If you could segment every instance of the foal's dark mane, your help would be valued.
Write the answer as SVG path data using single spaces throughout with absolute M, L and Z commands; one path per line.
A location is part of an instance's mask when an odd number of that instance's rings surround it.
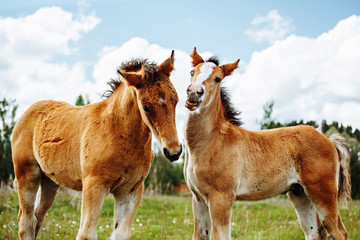
M 230 96 L 228 92 L 225 87 L 221 87 L 220 92 L 222 105 L 224 106 L 225 110 L 224 117 L 225 115 L 226 120 L 227 120 L 231 123 L 236 126 L 238 126 L 242 125 L 242 123 L 240 119 L 240 116 L 241 112 L 236 109 L 232 104 L 230 100 Z M 218 66 L 219 66 L 220 63 L 218 58 L 215 56 L 213 56 L 206 60 L 206 62 L 211 62 Z
M 240 116 L 241 112 L 236 109 L 233 105 L 230 100 L 230 96 L 228 92 L 225 87 L 221 87 L 220 92 L 221 100 L 222 104 L 225 109 L 224 115 L 226 119 L 227 120 L 231 123 L 236 126 L 240 126 L 242 125 L 242 121 L 240 120 Z
M 148 59 L 143 59 L 137 58 L 139 59 L 133 59 L 129 61 L 123 62 L 121 66 L 117 69 L 129 72 L 135 72 L 142 69 L 143 67 L 145 74 L 145 78 L 146 82 L 150 82 L 152 83 L 156 80 L 157 70 L 158 69 L 156 64 L 152 62 L 148 61 Z M 120 77 L 113 79 L 106 83 L 110 86 L 110 89 L 105 91 L 103 95 L 102 96 L 103 98 L 107 98 L 111 96 L 114 91 L 120 86 L 121 82 Z

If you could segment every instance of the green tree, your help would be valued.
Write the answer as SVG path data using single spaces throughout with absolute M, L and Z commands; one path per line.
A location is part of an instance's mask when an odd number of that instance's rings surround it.
M 286 123 L 281 123 L 276 121 L 272 116 L 274 104 L 274 101 L 268 101 L 263 107 L 264 113 L 263 118 L 260 122 L 260 127 L 262 130 L 290 126 L 304 125 L 308 125 L 318 128 L 318 124 L 314 121 L 313 120 L 307 121 L 302 120 L 298 121 L 294 121 L 296 120 Z
M 283 126 L 278 122 L 276 123 L 274 119 L 272 117 L 274 102 L 272 99 L 271 101 L 267 102 L 263 107 L 264 113 L 263 118 L 260 122 L 260 126 L 262 130 L 267 129 L 277 128 Z
M 75 102 L 75 105 L 78 106 L 84 106 L 90 104 L 90 101 L 87 95 L 86 94 L 86 99 L 80 94 L 77 98 Z
M 321 125 L 321 129 L 322 133 L 326 133 L 329 129 L 331 127 L 327 124 L 326 120 L 323 120 Z
M 1 120 L 0 124 L 0 181 L 6 181 L 9 179 L 10 175 L 14 175 L 12 160 L 11 147 L 11 137 L 13 129 L 15 125 L 15 117 L 18 106 L 15 103 L 15 101 L 8 101 L 4 98 L 0 102 L 0 116 Z

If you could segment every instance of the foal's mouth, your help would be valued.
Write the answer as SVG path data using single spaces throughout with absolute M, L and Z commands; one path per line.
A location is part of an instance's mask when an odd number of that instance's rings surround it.
M 201 103 L 203 101 L 193 101 L 187 100 L 185 104 L 185 107 L 189 109 L 191 111 L 196 110 Z

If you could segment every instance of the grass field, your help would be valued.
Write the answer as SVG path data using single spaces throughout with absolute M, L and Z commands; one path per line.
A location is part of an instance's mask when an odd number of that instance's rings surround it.
M 289 201 L 283 197 L 279 199 L 261 202 L 237 202 L 234 204 L 232 217 L 232 239 L 247 239 L 251 240 L 258 239 L 292 239 L 290 240 L 305 239 L 297 220 L 295 212 Z M 167 239 L 179 240 L 186 239 L 191 239 L 193 228 L 193 223 L 191 201 L 191 197 L 172 197 L 168 196 L 150 197 L 144 196 L 137 210 L 135 218 L 132 226 L 132 239 L 140 240 Z M 75 239 L 79 225 L 81 200 L 79 195 L 75 196 L 64 193 L 59 193 L 53 205 L 48 212 L 46 218 L 45 223 L 37 239 Z M 17 222 L 18 206 L 18 202 L 16 193 L 6 193 L 2 192 L 0 198 L 0 239 L 17 239 L 17 233 L 18 227 Z M 349 209 L 341 209 L 341 215 L 349 234 L 349 239 L 360 239 L 360 201 L 352 201 L 349 205 Z M 106 199 L 103 206 L 97 229 L 98 239 L 108 239 L 112 231 L 112 221 L 114 200 L 109 195 Z

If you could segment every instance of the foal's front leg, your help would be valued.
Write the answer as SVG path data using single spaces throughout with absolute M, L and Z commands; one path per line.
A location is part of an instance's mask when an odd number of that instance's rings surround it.
M 208 240 L 210 239 L 211 229 L 211 222 L 208 205 L 204 202 L 204 200 L 199 198 L 199 199 L 194 195 L 192 199 L 193 208 L 194 220 L 194 227 L 193 240 Z
M 97 224 L 98 218 L 100 214 L 104 199 L 108 193 L 108 189 L 104 185 L 104 184 L 94 177 L 87 177 L 83 182 L 81 214 L 80 228 L 76 240 L 93 240 L 97 239 Z
M 231 213 L 233 204 L 235 200 L 235 197 L 229 194 L 225 193 L 214 193 L 209 199 L 209 204 L 210 214 L 212 222 L 214 240 L 227 240 L 231 239 Z
M 143 183 L 141 183 L 138 188 L 131 192 L 125 194 L 121 192 L 115 192 L 114 195 L 115 200 L 114 213 L 114 231 L 110 239 L 113 240 L 127 240 L 131 239 L 131 227 L 132 223 L 135 213 L 137 207 L 140 202 L 142 197 L 143 187 Z

